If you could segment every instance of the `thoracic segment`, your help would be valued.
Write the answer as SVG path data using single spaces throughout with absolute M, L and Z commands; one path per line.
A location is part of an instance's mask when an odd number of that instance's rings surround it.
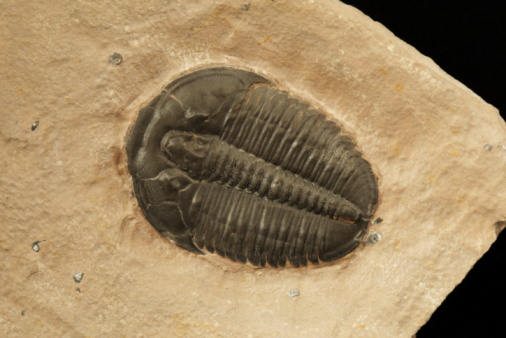
M 194 241 L 197 246 L 244 263 L 247 259 L 251 264 L 263 266 L 268 262 L 272 267 L 284 266 L 287 260 L 294 266 L 306 265 L 308 260 L 316 264 L 320 261 L 330 261 L 350 253 L 359 243 L 364 232 L 357 232 L 357 225 L 334 220 L 320 215 L 289 207 L 288 205 L 262 198 L 254 194 L 247 194 L 235 188 L 213 182 L 197 182 L 186 189 L 179 191 L 179 200 L 190 201 L 187 208 L 182 208 L 182 215 Z
M 251 193 L 291 206 L 335 219 L 345 220 L 353 223 L 361 218 L 361 212 L 359 208 L 349 201 L 291 172 L 262 160 L 222 141 L 218 137 L 209 135 L 198 135 L 190 132 L 176 131 L 169 131 L 163 139 L 161 146 L 163 153 L 181 169 L 187 172 L 194 179 L 200 181 L 218 182 Z
M 291 172 L 319 185 L 351 202 L 361 210 L 365 217 L 369 217 L 377 203 L 377 185 L 370 166 L 354 148 L 355 144 L 350 137 L 341 134 L 339 126 L 330 121 L 321 113 L 308 107 L 307 105 L 264 84 L 251 87 L 248 91 L 236 95 L 235 100 L 220 112 L 224 114 L 221 135 L 222 140 L 257 157 Z

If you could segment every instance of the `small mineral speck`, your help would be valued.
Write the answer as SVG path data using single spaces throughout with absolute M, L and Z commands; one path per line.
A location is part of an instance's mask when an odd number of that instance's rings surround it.
M 300 292 L 297 290 L 295 289 L 293 289 L 288 292 L 288 296 L 294 298 L 292 297 L 296 297 L 300 295 Z
M 81 292 L 81 289 L 79 288 L 74 289 L 78 292 Z
M 112 65 L 117 66 L 121 64 L 123 60 L 123 57 L 118 53 L 114 53 L 109 56 L 109 63 Z
M 250 9 L 251 5 L 251 3 L 247 2 L 249 3 L 244 4 L 241 8 L 241 10 L 246 11 L 248 11 Z
M 366 244 L 375 244 L 381 240 L 382 238 L 382 237 L 381 233 L 377 232 L 373 232 L 375 233 L 372 233 L 367 237 Z
M 31 126 L 31 131 L 34 131 L 38 126 L 40 122 L 38 120 L 34 122 L 33 122 Z
M 383 222 L 383 219 L 379 217 L 375 219 L 372 224 L 375 225 L 373 224 L 377 224 Z
M 21 312 L 21 316 L 25 316 L 26 312 L 27 311 L 23 310 Z
M 492 150 L 493 147 L 489 144 L 485 144 L 483 148 L 488 151 Z
M 33 251 L 38 252 L 40 251 L 40 246 L 38 245 L 44 241 L 36 241 L 32 243 L 32 247 L 31 245 Z
M 76 283 L 80 283 L 82 279 L 84 274 L 81 272 L 76 272 L 73 274 L 73 278 Z

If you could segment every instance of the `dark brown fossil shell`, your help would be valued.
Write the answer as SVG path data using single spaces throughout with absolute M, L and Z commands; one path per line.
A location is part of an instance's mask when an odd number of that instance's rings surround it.
M 133 178 L 135 194 L 146 218 L 164 236 L 189 251 L 201 254 L 204 249 L 243 263 L 248 261 L 254 265 L 285 266 L 287 261 L 296 266 L 335 260 L 351 252 L 362 241 L 378 199 L 377 181 L 369 165 L 355 148 L 354 140 L 342 133 L 337 123 L 306 104 L 276 89 L 271 82 L 251 72 L 230 68 L 211 68 L 197 71 L 177 79 L 141 111 L 131 130 L 127 148 L 129 170 Z

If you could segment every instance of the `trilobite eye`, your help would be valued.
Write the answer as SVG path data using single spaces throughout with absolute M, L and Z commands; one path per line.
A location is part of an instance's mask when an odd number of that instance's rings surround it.
M 135 193 L 145 216 L 156 229 L 181 247 L 194 253 L 215 252 L 232 260 L 255 265 L 285 266 L 287 261 L 294 266 L 305 266 L 308 262 L 332 261 L 345 256 L 357 247 L 364 236 L 378 200 L 377 182 L 369 164 L 355 148 L 355 144 L 351 137 L 343 134 L 340 127 L 322 113 L 278 90 L 268 80 L 253 73 L 231 68 L 212 68 L 194 72 L 171 83 L 151 105 L 141 112 L 133 127 L 127 146 L 129 170 L 133 177 Z

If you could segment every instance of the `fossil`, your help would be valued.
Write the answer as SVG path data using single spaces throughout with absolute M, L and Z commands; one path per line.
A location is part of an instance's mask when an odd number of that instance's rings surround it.
M 342 132 L 340 125 L 318 110 L 276 88 L 272 82 L 254 73 L 233 68 L 207 68 L 181 77 L 170 84 L 147 106 L 141 110 L 131 129 L 127 145 L 128 166 L 133 179 L 134 189 L 140 208 L 147 219 L 163 236 L 185 249 L 195 253 L 214 252 L 233 260 L 260 266 L 285 266 L 287 262 L 296 267 L 339 259 L 354 250 L 363 240 L 378 200 L 377 182 L 370 165 L 355 148 L 355 143 L 351 137 Z

